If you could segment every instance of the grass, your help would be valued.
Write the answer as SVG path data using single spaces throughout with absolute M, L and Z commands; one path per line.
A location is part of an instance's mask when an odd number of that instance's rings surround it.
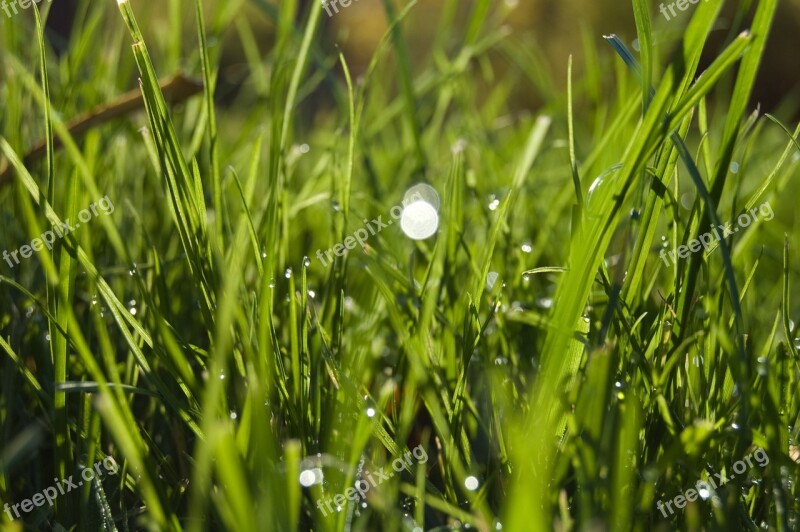
M 431 530 L 435 529 L 794 530 L 799 526 L 797 423 L 799 407 L 796 181 L 800 130 L 786 121 L 796 110 L 786 106 L 767 116 L 749 101 L 778 2 L 770 0 L 737 7 L 743 24 L 701 72 L 701 55 L 720 16 L 721 4 L 699 2 L 678 41 L 662 36 L 644 1 L 631 2 L 639 39 L 586 34 L 583 69 L 569 67 L 568 81 L 550 79 L 533 41 L 506 31 L 489 0 L 476 0 L 470 9 L 450 0 L 433 48 L 422 60 L 409 54 L 413 18 L 423 4 L 383 2 L 388 28 L 366 71 L 356 74 L 323 31 L 322 6 L 291 1 L 251 4 L 273 23 L 274 43 L 264 52 L 243 1 L 209 6 L 172 0 L 164 12 L 139 4 L 80 1 L 70 47 L 58 56 L 45 39 L 38 10 L 2 22 L 0 151 L 11 173 L 0 185 L 3 226 L 0 248 L 12 252 L 107 194 L 116 208 L 12 267 L 0 262 L 0 503 L 14 505 L 109 456 L 121 466 L 118 474 L 95 479 L 14 520 L 10 510 L 0 514 L 3 529 L 146 530 Z M 438 232 L 430 240 L 412 241 L 394 224 L 325 267 L 316 257 L 401 202 L 406 189 L 419 182 L 435 187 L 441 200 Z M 766 202 L 775 213 L 704 252 L 687 254 L 669 267 L 658 257 Z M 249 74 L 235 95 L 219 96 L 222 31 L 227 28 L 240 41 Z M 760 448 L 770 459 L 671 513 L 658 506 L 717 474 L 731 476 L 734 465 Z M 94 121 L 80 136 L 68 121 L 123 94 L 137 78 L 143 99 L 120 119 Z M 164 95 L 164 82 L 180 70 L 203 81 L 204 93 L 177 103 Z M 536 112 L 520 111 L 509 98 L 520 85 L 542 89 L 548 98 Z M 372 478 L 364 500 L 333 497 Z M 44 138 L 44 160 L 26 162 L 25 154 Z M 379 483 L 377 479 L 404 455 L 403 465 Z M 183 25 L 190 16 L 197 22 L 193 38 Z

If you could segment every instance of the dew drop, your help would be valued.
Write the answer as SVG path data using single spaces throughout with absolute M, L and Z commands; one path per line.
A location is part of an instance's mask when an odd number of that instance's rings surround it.
M 439 223 L 439 216 L 434 206 L 426 201 L 420 200 L 409 204 L 403 209 L 400 222 L 402 231 L 410 238 L 414 240 L 424 240 L 436 233 Z
M 417 201 L 423 201 L 429 203 L 438 213 L 441 203 L 439 195 L 435 188 L 425 183 L 419 183 L 412 186 L 405 191 L 402 202 L 404 207 Z
M 472 476 L 468 476 L 465 480 L 464 484 L 467 490 L 474 491 L 478 489 L 479 485 L 479 481 L 476 477 Z
M 487 276 L 486 285 L 486 289 L 490 291 L 492 290 L 499 276 L 499 273 L 495 272 L 489 272 Z
M 320 468 L 313 468 L 311 469 L 307 469 L 302 471 L 299 476 L 299 481 L 301 485 L 305 487 L 309 487 L 322 482 L 324 476 Z
M 768 358 L 764 357 L 759 357 L 757 360 L 757 373 L 761 376 L 767 376 L 769 369 L 769 362 Z
M 682 194 L 680 198 L 680 202 L 683 208 L 687 210 L 690 210 L 694 201 L 694 194 L 689 192 L 685 192 L 687 193 Z

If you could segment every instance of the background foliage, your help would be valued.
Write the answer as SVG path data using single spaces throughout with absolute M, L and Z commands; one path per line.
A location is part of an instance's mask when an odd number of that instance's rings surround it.
M 720 3 L 703 2 L 666 32 L 644 2 L 632 2 L 637 37 L 607 42 L 587 26 L 578 45 L 582 65 L 555 78 L 544 60 L 547 43 L 505 24 L 511 15 L 487 1 L 446 1 L 430 46 L 421 53 L 411 20 L 425 2 L 377 2 L 387 25 L 368 63 L 350 65 L 331 40 L 336 25 L 317 4 L 234 1 L 209 5 L 175 0 L 159 5 L 78 2 L 69 46 L 50 44 L 33 9 L 2 22 L 0 150 L 10 169 L 2 186 L 0 249 L 14 250 L 107 194 L 117 208 L 13 269 L 0 262 L 0 502 L 14 504 L 108 455 L 123 466 L 119 473 L 23 517 L 33 529 L 345 530 L 489 529 L 797 529 L 798 306 L 796 198 L 798 154 L 795 101 L 789 96 L 771 120 L 753 106 L 753 90 L 778 3 L 774 0 L 726 6 L 735 15 L 721 47 L 708 44 L 723 12 Z M 441 197 L 439 232 L 427 241 L 412 242 L 394 225 L 326 268 L 314 257 L 399 203 L 408 187 L 424 181 Z M 768 200 L 776 218 L 753 225 L 709 254 L 697 253 L 667 268 L 657 252 L 674 248 Z M 370 490 L 366 500 L 324 515 L 316 504 L 420 444 L 431 458 Z M 655 505 L 724 470 L 759 446 L 771 460 L 666 519 Z M 143 104 L 76 137 L 64 123 L 114 99 L 139 79 Z M 179 103 L 165 97 L 158 83 L 181 70 L 203 82 L 204 91 Z M 297 481 L 302 471 L 318 469 L 323 478 L 308 489 Z M 44 137 L 44 159 L 23 163 L 24 154 Z M 238 65 L 224 58 L 232 37 L 244 60 Z M 271 37 L 263 39 L 254 12 L 269 20 Z M 535 111 L 514 98 L 521 93 L 536 93 Z M 3 513 L 3 527 L 22 530 Z

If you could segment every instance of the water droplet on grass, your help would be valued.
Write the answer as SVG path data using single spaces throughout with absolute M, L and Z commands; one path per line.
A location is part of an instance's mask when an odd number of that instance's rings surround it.
M 769 360 L 765 357 L 759 357 L 757 360 L 757 374 L 763 377 L 768 375 L 769 367 Z
M 434 206 L 428 202 L 420 200 L 409 204 L 403 210 L 401 216 L 401 229 L 408 237 L 414 240 L 421 240 L 426 239 L 436 233 L 439 223 L 439 216 Z
M 405 206 L 420 200 L 429 203 L 438 212 L 441 204 L 438 192 L 430 185 L 423 183 L 419 183 L 407 189 L 403 196 L 403 206 Z
M 322 470 L 319 468 L 313 468 L 311 469 L 307 469 L 302 471 L 299 476 L 299 481 L 302 486 L 307 487 L 322 483 L 324 476 Z

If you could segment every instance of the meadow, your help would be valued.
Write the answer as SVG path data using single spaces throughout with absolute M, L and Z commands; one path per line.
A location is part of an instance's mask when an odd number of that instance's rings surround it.
M 0 273 L 0 530 L 426 531 L 431 530 L 799 530 L 800 306 L 797 209 L 800 124 L 796 94 L 765 110 L 754 96 L 778 7 L 777 0 L 732 2 L 733 18 L 724 16 L 721 1 L 699 2 L 665 31 L 656 5 L 631 0 L 636 34 L 604 34 L 583 26 L 579 62 L 563 56 L 564 79 L 554 79 L 546 43 L 509 25 L 514 2 L 445 0 L 430 47 L 420 54 L 411 20 L 427 0 L 361 0 L 345 11 L 378 5 L 387 25 L 366 66 L 354 67 L 338 46 L 323 4 L 296 0 L 116 2 L 78 0 L 69 43 L 56 44 L 46 28 L 52 5 L 43 2 L 0 24 L 0 253 L 28 248 L 30 257 Z M 112 207 L 75 226 L 99 197 Z M 520 103 L 519 93 L 534 94 L 541 104 Z M 241 55 L 232 63 L 225 54 L 233 42 Z M 49 242 L 49 229 L 71 227 Z

